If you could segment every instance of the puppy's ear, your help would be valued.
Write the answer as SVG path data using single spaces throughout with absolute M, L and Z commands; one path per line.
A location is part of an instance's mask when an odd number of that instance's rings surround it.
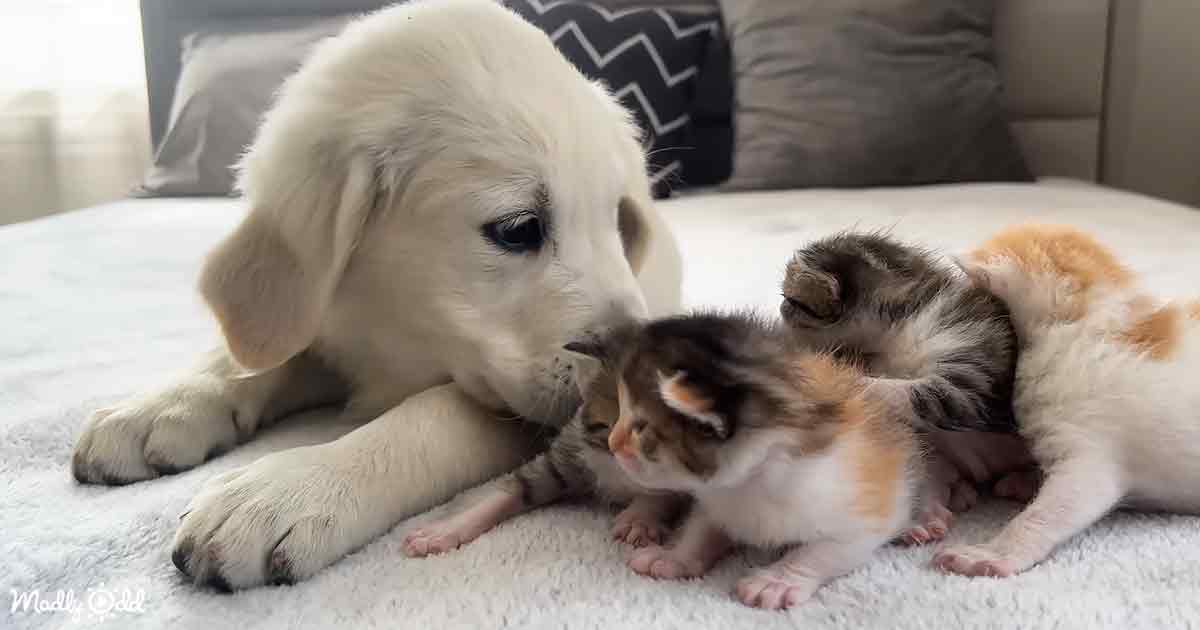
M 326 157 L 313 150 L 269 151 L 256 162 L 253 148 L 243 165 L 243 183 L 252 208 L 239 227 L 210 253 L 201 272 L 198 288 L 220 324 L 230 353 L 240 365 L 255 370 L 275 367 L 308 347 L 313 342 L 333 293 L 376 198 L 374 170 L 366 157 L 349 158 Z
M 717 411 L 715 398 L 707 392 L 701 384 L 689 378 L 686 371 L 680 370 L 670 375 L 659 374 L 659 393 L 664 403 L 672 409 L 686 416 L 699 425 L 708 427 L 718 439 L 725 439 L 729 434 L 728 420 Z
M 639 275 L 642 268 L 645 263 L 651 231 L 650 223 L 646 220 L 645 211 L 640 204 L 629 197 L 623 197 L 618 206 L 618 225 L 623 244 L 626 257 L 635 276 Z
M 585 341 L 578 341 L 570 342 L 564 345 L 564 350 L 581 357 L 585 360 L 591 359 L 600 362 L 604 361 L 605 351 L 602 342 L 598 339 L 593 338 Z

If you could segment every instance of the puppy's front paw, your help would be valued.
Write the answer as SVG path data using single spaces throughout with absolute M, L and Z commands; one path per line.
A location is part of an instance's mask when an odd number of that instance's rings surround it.
M 942 550 L 935 554 L 933 562 L 936 567 L 944 571 L 961 575 L 975 577 L 1010 577 L 1016 573 L 1016 564 L 986 546 L 957 545 Z
M 219 475 L 210 480 L 190 504 L 175 537 L 172 559 L 177 568 L 195 582 L 222 590 L 293 582 L 308 577 L 369 539 L 372 519 L 379 520 L 369 501 L 364 499 L 353 470 L 340 467 L 328 444 L 294 449 L 269 455 L 246 467 Z
M 237 441 L 239 435 L 234 408 L 215 391 L 210 391 L 201 383 L 185 383 L 146 397 L 126 401 L 114 407 L 97 411 L 89 418 L 76 444 L 72 460 L 72 474 L 81 483 L 120 485 L 180 472 L 197 466 L 216 451 L 232 447 Z
M 612 528 L 612 538 L 635 547 L 644 547 L 651 544 L 658 545 L 664 540 L 667 533 L 665 525 L 658 520 L 631 509 L 626 509 L 617 515 Z
M 812 579 L 781 574 L 768 569 L 756 572 L 739 580 L 735 588 L 735 594 L 744 605 L 770 610 L 779 610 L 803 603 L 812 597 L 820 584 Z
M 629 559 L 628 566 L 638 574 L 659 579 L 681 579 L 701 576 L 704 572 L 703 563 L 695 559 L 684 557 L 675 550 L 656 545 L 637 549 Z

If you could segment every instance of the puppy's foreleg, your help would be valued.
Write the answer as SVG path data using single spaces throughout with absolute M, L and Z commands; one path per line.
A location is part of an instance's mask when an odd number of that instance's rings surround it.
M 344 400 L 348 390 L 345 384 L 318 360 L 306 354 L 297 355 L 279 367 L 250 374 L 241 369 L 223 348 L 210 352 L 199 365 L 165 387 L 132 398 L 96 412 L 84 426 L 73 453 L 72 472 L 79 482 L 118 485 L 185 471 L 251 437 L 261 426 L 292 412 Z
M 466 488 L 513 469 L 532 455 L 539 444 L 520 423 L 499 419 L 451 383 L 424 391 L 334 442 L 276 452 L 242 468 L 213 477 L 192 501 L 176 535 L 172 560 L 180 570 L 198 582 L 226 588 L 241 588 L 274 582 L 291 582 L 305 578 L 386 531 L 401 519 L 441 503 Z
M 1102 517 L 1117 505 L 1125 494 L 1119 471 L 1103 454 L 1070 457 L 1046 469 L 1045 481 L 1036 498 L 991 541 L 983 545 L 950 547 L 938 553 L 933 561 L 940 569 L 963 575 L 1005 577 L 1018 573 L 1041 561 L 1058 545 L 1066 541 Z

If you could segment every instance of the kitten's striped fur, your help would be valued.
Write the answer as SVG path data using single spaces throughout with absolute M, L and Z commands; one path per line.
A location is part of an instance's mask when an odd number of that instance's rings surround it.
M 451 516 L 416 530 L 406 537 L 405 550 L 408 555 L 420 556 L 447 551 L 469 542 L 501 522 L 526 511 L 557 501 L 576 498 L 595 497 L 613 503 L 629 503 L 617 517 L 613 529 L 614 538 L 638 546 L 659 540 L 685 501 L 681 496 L 665 493 L 652 494 L 637 486 L 620 470 L 608 449 L 609 433 L 617 418 L 616 382 L 605 353 L 607 346 L 573 344 L 567 348 L 590 356 L 581 359 L 580 369 L 592 372 L 588 377 L 581 373 L 577 379 L 582 385 L 583 402 L 572 418 L 554 439 L 547 450 L 513 472 L 496 479 L 467 507 Z
M 1011 402 L 1016 360 L 1017 341 L 1007 308 L 1001 300 L 970 282 L 956 269 L 933 252 L 903 243 L 881 232 L 846 232 L 815 241 L 796 252 L 787 268 L 780 314 L 806 343 L 859 360 L 870 375 L 881 378 L 879 385 L 894 388 L 912 411 L 912 421 L 927 428 L 1015 433 L 1016 429 Z

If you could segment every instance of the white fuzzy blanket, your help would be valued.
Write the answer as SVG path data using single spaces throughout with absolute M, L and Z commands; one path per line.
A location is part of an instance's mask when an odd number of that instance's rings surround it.
M 0 229 L 0 598 L 0 628 L 326 628 L 335 626 L 397 628 L 983 628 L 1178 628 L 1200 625 L 1200 518 L 1122 513 L 1109 517 L 1026 574 L 1005 581 L 941 575 L 927 566 L 932 549 L 888 547 L 869 566 L 825 587 L 813 601 L 786 613 L 766 613 L 741 607 L 728 593 L 740 572 L 768 558 L 760 552 L 732 557 L 702 581 L 654 582 L 633 575 L 622 563 L 622 550 L 607 540 L 608 514 L 587 506 L 558 506 L 515 519 L 463 550 L 436 558 L 412 561 L 399 552 L 403 534 L 420 516 L 304 583 L 225 595 L 195 589 L 180 578 L 169 559 L 169 546 L 180 511 L 205 479 L 279 448 L 330 439 L 352 428 L 320 422 L 322 413 L 282 424 L 250 444 L 189 473 L 121 488 L 79 487 L 67 471 L 73 440 L 87 411 L 159 382 L 187 366 L 218 337 L 191 287 L 202 253 L 236 222 L 241 208 L 229 199 L 127 202 Z M 990 185 L 848 192 L 819 191 L 695 197 L 663 204 L 688 261 L 685 293 L 688 305 L 754 305 L 774 309 L 781 270 L 791 250 L 807 238 L 848 227 L 895 226 L 896 233 L 937 246 L 963 250 L 1006 222 L 1028 217 L 1070 222 L 1096 231 L 1166 294 L 1200 294 L 1200 212 L 1065 181 L 1031 186 Z M 965 516 L 951 533 L 953 539 L 977 540 L 995 531 L 1014 506 L 993 501 Z

